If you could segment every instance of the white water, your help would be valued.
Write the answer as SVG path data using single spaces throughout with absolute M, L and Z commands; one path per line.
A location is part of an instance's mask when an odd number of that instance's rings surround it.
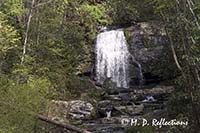
M 97 81 L 102 84 L 106 78 L 110 78 L 117 86 L 118 87 L 128 88 L 128 62 L 129 54 L 127 46 L 127 43 L 124 34 L 125 33 L 121 30 L 111 30 L 113 31 L 108 31 L 101 33 L 97 36 L 96 49 L 96 55 L 97 53 L 96 60 L 96 67 Z
M 107 118 L 106 116 L 107 119 L 111 118 L 111 115 L 112 111 L 108 111 L 106 112 Z

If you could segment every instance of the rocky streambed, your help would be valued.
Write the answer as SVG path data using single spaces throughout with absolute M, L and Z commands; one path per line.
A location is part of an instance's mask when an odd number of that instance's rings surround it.
M 97 113 L 99 118 L 92 120 L 87 121 L 83 121 L 83 125 L 90 131 L 96 133 L 124 133 L 131 125 L 131 121 L 134 120 L 141 121 L 144 119 L 148 121 L 152 121 L 150 120 L 155 119 L 167 118 L 167 115 L 166 104 L 168 100 L 169 95 L 173 92 L 174 88 L 171 86 L 155 86 L 157 87 L 149 88 L 145 89 L 145 87 L 142 89 L 135 88 L 123 90 L 111 90 L 111 91 L 104 94 L 103 95 L 101 101 L 98 102 L 97 109 Z
M 49 105 L 48 117 L 54 120 L 59 121 L 65 123 L 72 123 L 77 126 L 85 129 L 93 133 L 125 133 L 131 126 L 131 121 L 136 120 L 140 123 L 144 119 L 148 121 L 155 119 L 167 118 L 168 116 L 166 108 L 166 105 L 168 101 L 169 96 L 174 90 L 174 86 L 156 86 L 152 87 L 146 86 L 141 87 L 137 87 L 126 89 L 112 89 L 104 91 L 101 91 L 100 98 L 95 104 L 80 100 L 66 101 L 52 101 Z M 162 132 L 158 127 L 154 127 L 158 129 L 158 132 Z

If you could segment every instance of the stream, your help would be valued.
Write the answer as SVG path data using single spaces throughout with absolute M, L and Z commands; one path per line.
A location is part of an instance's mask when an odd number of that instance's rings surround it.
M 145 86 L 145 78 L 142 71 L 142 66 L 137 59 L 137 53 L 131 54 L 128 48 L 128 43 L 126 39 L 124 31 L 121 29 L 116 30 L 106 31 L 100 33 L 97 37 L 96 46 L 96 81 L 103 85 L 106 80 L 110 79 L 112 83 L 117 85 L 105 88 L 104 93 L 102 93 L 101 98 L 97 103 L 97 118 L 83 122 L 83 126 L 89 131 L 96 133 L 123 133 L 131 126 L 130 122 L 135 120 L 138 121 L 146 120 L 150 121 L 153 119 L 159 119 L 166 116 L 166 104 L 168 100 L 169 93 L 171 93 L 174 87 L 166 86 L 152 85 L 150 84 Z M 129 66 L 132 64 L 135 68 L 135 75 L 138 80 L 138 85 L 133 87 L 129 85 L 130 78 L 129 75 Z M 138 41 L 132 41 L 135 46 L 141 45 L 140 38 L 138 39 L 140 32 L 136 29 L 133 39 L 140 40 L 138 45 Z
M 141 121 L 144 119 L 150 121 L 153 119 L 156 119 L 167 118 L 167 115 L 166 104 L 168 100 L 170 94 L 173 90 L 173 86 L 156 86 L 152 87 L 146 86 L 142 86 L 144 87 L 126 89 L 124 90 L 112 90 L 106 94 L 104 94 L 99 102 L 98 100 L 99 106 L 97 109 L 102 115 L 98 118 L 92 120 L 84 121 L 83 124 L 85 128 L 93 133 L 125 133 L 126 130 L 131 127 L 130 121 L 132 120 L 136 120 Z M 106 116 L 106 112 L 111 112 L 110 116 Z M 128 121 L 125 125 L 123 122 L 124 120 L 128 120 Z M 161 132 L 159 128 L 158 132 Z

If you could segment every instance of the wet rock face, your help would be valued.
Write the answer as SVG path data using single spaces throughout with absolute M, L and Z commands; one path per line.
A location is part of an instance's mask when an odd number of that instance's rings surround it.
M 129 46 L 129 51 L 130 53 L 134 58 L 135 62 L 130 59 L 130 73 L 129 71 L 130 77 L 130 82 L 137 85 L 138 76 L 140 76 L 138 73 L 138 65 L 134 65 L 136 64 L 134 63 L 137 62 L 141 65 L 144 78 L 148 79 L 152 79 L 156 78 L 152 76 L 146 77 L 144 76 L 147 75 L 152 75 L 152 70 L 155 68 L 153 68 L 157 62 L 159 62 L 163 52 L 163 48 L 167 41 L 166 38 L 166 33 L 164 32 L 164 28 L 162 24 L 158 23 L 147 23 L 143 22 L 145 23 L 139 23 L 136 25 L 125 29 Z
M 83 101 L 79 100 L 69 101 L 57 101 L 53 100 L 49 103 L 48 110 L 48 117 L 62 121 L 68 121 L 68 119 L 86 119 L 90 118 L 94 109 L 94 107 L 90 103 Z
M 138 61 L 143 64 L 159 58 L 159 57 L 162 52 L 163 45 L 166 43 L 166 34 L 162 25 L 161 24 L 153 23 L 139 23 L 135 26 L 134 26 L 129 29 L 131 32 L 130 31 L 130 36 L 128 40 L 129 42 L 129 51 L 136 59 Z

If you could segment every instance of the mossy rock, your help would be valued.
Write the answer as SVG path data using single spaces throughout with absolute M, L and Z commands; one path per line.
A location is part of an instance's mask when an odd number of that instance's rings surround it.
M 131 32 L 130 31 L 125 29 L 124 34 L 127 42 L 128 41 L 129 42 L 131 34 Z
M 115 84 L 111 79 L 112 78 L 108 78 L 104 81 L 103 85 L 103 89 L 106 89 L 104 90 L 109 91 L 117 88 L 116 82 Z

